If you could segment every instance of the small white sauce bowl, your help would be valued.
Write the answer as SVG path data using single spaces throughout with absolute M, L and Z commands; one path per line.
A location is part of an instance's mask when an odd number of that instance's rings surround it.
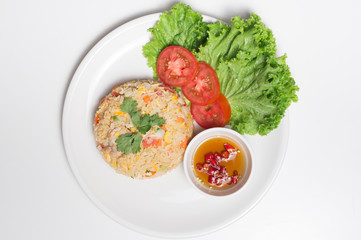
M 216 128 L 212 128 L 202 131 L 191 140 L 185 152 L 183 161 L 184 169 L 186 177 L 193 187 L 199 192 L 208 196 L 221 197 L 233 195 L 243 188 L 251 176 L 252 168 L 253 154 L 250 146 L 242 135 L 235 131 L 227 128 L 218 127 Z M 232 140 L 238 144 L 242 149 L 245 155 L 246 166 L 245 171 L 240 178 L 237 183 L 228 188 L 224 189 L 218 189 L 215 187 L 211 189 L 205 186 L 198 181 L 195 175 L 195 171 L 193 162 L 194 156 L 199 146 L 206 141 L 212 138 L 216 138 L 217 137 L 221 137 L 228 138 Z

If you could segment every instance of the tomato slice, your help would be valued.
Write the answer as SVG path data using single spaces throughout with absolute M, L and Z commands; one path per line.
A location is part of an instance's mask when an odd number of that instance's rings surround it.
M 222 108 L 224 119 L 224 125 L 226 125 L 229 121 L 231 117 L 231 108 L 229 103 L 227 99 L 224 95 L 220 94 L 217 100 L 219 101 Z
M 218 99 L 210 104 L 204 106 L 195 104 L 192 103 L 191 107 L 191 111 L 192 115 L 195 120 L 201 127 L 205 128 L 218 127 L 222 127 L 226 125 L 229 121 L 231 116 L 231 109 L 228 100 L 221 93 Z
M 195 76 L 197 72 L 198 68 L 198 62 L 195 56 L 191 52 L 184 48 L 179 46 L 168 46 L 159 54 L 157 62 L 157 73 L 160 80 L 167 85 L 174 87 L 180 87 L 185 85 L 189 83 Z
M 211 66 L 204 62 L 199 62 L 198 72 L 194 79 L 188 84 L 182 87 L 182 92 L 187 99 L 193 103 L 199 105 L 206 105 L 216 100 L 220 93 L 220 86 L 218 78 L 216 73 Z

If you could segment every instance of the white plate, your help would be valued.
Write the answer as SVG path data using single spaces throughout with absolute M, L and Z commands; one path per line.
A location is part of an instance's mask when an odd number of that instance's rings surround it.
M 154 236 L 170 238 L 177 237 L 192 237 L 206 234 L 217 230 L 235 221 L 246 214 L 257 203 L 272 184 L 282 164 L 287 145 L 288 135 L 288 118 L 284 119 L 278 128 L 266 137 L 254 136 L 246 136 L 254 151 L 254 172 L 245 189 L 232 197 L 219 199 L 208 198 L 195 191 L 185 177 L 181 163 L 177 169 L 165 176 L 149 180 L 135 180 L 116 173 L 103 160 L 96 147 L 92 125 L 95 112 L 101 99 L 116 85 L 128 80 L 139 79 L 148 79 L 152 77 L 152 70 L 147 66 L 146 61 L 142 54 L 142 46 L 150 40 L 150 33 L 146 30 L 153 26 L 159 18 L 159 14 L 152 14 L 132 21 L 117 28 L 101 40 L 86 56 L 78 68 L 72 80 L 66 96 L 63 114 L 63 140 L 68 160 L 75 176 L 83 190 L 96 206 L 113 219 L 122 225 L 141 233 Z M 205 21 L 213 19 L 205 16 Z

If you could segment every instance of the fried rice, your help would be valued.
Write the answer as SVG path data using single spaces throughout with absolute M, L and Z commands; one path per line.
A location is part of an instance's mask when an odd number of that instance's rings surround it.
M 115 87 L 100 103 L 94 119 L 94 134 L 98 149 L 101 153 L 105 162 L 109 164 L 117 172 L 133 178 L 153 178 L 164 174 L 174 169 L 182 162 L 185 149 L 189 140 L 193 133 L 193 122 L 189 107 L 186 104 L 184 98 L 177 93 L 174 89 L 166 86 L 159 81 L 149 80 L 135 80 Z M 129 114 L 121 110 L 121 106 L 125 98 L 131 98 L 137 102 L 137 107 L 141 112 L 142 115 L 146 114 L 153 115 L 158 114 L 158 116 L 164 118 L 165 122 L 162 127 L 154 126 L 144 134 L 138 133 L 143 137 L 140 146 L 141 150 L 135 154 L 131 152 L 127 154 L 117 150 L 117 138 L 123 134 L 139 132 L 131 119 Z

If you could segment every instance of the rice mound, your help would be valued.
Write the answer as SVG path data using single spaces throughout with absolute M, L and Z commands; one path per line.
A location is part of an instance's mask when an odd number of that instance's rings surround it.
M 144 178 L 152 178 L 163 175 L 177 167 L 182 162 L 185 149 L 189 140 L 193 133 L 193 120 L 189 108 L 186 104 L 184 98 L 177 93 L 174 89 L 166 86 L 162 82 L 151 80 L 134 80 L 115 87 L 100 103 L 94 119 L 94 134 L 98 149 L 102 154 L 104 160 L 117 172 L 133 178 L 143 179 Z M 120 106 L 123 102 L 125 98 L 131 98 L 138 103 L 137 110 L 141 110 L 141 114 L 148 114 L 152 115 L 157 114 L 166 120 L 162 127 L 154 126 L 145 134 L 141 134 L 142 140 L 140 145 L 141 151 L 134 154 L 131 152 L 126 155 L 122 152 L 117 150 L 117 146 L 116 139 L 121 135 L 128 133 L 134 133 L 138 132 L 137 128 L 134 126 L 128 113 L 122 112 Z

